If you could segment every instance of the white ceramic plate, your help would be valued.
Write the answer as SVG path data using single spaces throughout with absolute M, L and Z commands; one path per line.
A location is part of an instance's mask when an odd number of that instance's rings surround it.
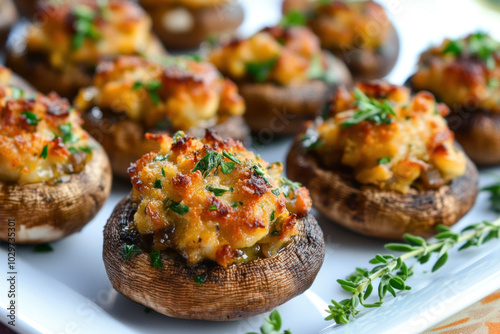
M 104 224 L 118 201 L 128 193 L 130 185 L 116 181 L 110 198 L 103 209 L 82 232 L 52 244 L 54 253 L 35 253 L 30 245 L 17 248 L 17 317 L 15 330 L 21 333 L 241 333 L 258 330 L 263 321 L 263 315 L 238 322 L 218 323 L 172 319 L 153 312 L 145 314 L 143 306 L 133 303 L 113 290 L 105 272 L 102 260 L 102 233 Z M 331 298 L 340 299 L 347 297 L 334 280 L 349 275 L 355 267 L 366 267 L 368 261 L 375 253 L 384 252 L 383 242 L 362 237 L 335 226 L 317 215 L 324 232 L 327 246 L 325 262 L 312 287 L 304 294 L 279 307 L 285 328 L 290 328 L 295 333 L 337 332 L 342 333 L 415 333 L 423 330 L 464 308 L 500 287 L 500 242 L 496 241 L 481 248 L 468 250 L 457 254 L 453 251 L 449 263 L 435 274 L 425 273 L 430 267 L 417 267 L 416 274 L 407 281 L 414 288 L 395 299 L 388 299 L 384 307 L 361 314 L 356 321 L 347 326 L 327 327 L 331 324 L 323 321 L 325 309 Z M 493 27 L 498 28 L 499 14 L 488 11 L 472 0 L 455 1 L 443 0 L 438 3 L 430 0 L 384 0 L 402 36 L 401 58 L 395 70 L 388 79 L 401 84 L 412 71 L 419 52 L 430 44 L 438 42 L 446 36 L 457 37 L 479 28 L 489 31 L 500 39 L 500 31 L 494 31 Z M 243 0 L 250 17 L 242 28 L 244 34 L 248 34 L 262 26 L 276 22 L 279 17 L 279 0 Z M 454 229 L 458 230 L 470 223 L 496 217 L 489 209 L 486 194 L 481 194 L 475 207 Z M 284 160 L 290 144 L 288 139 L 254 148 L 267 161 Z M 7 279 L 3 275 L 0 279 L 0 321 L 7 323 Z M 4 243 L 0 251 L 0 262 L 7 273 L 7 251 Z M 492 178 L 482 171 L 481 186 L 491 182 Z

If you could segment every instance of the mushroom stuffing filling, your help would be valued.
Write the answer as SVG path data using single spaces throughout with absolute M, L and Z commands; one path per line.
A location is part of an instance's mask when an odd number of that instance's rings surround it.
M 21 89 L 5 85 L 10 79 L 10 71 L 0 66 L 0 180 L 7 182 L 15 182 L 19 184 L 38 183 L 42 182 L 51 183 L 65 182 L 69 179 L 69 174 L 81 172 L 92 156 L 92 148 L 88 141 L 89 136 L 80 126 L 81 120 L 67 100 L 59 97 L 55 92 L 46 96 L 39 94 L 26 97 Z
M 52 67 L 67 72 L 86 66 L 93 69 L 102 57 L 113 57 L 120 54 L 139 54 L 152 51 L 153 39 L 151 32 L 152 21 L 139 6 L 132 2 L 120 0 L 99 1 L 95 0 L 75 1 L 65 1 L 55 4 L 51 2 L 45 3 L 39 14 L 43 19 L 41 22 L 30 24 L 26 41 L 28 52 L 45 57 Z
M 148 5 L 151 4 L 156 5 L 159 3 L 171 6 L 184 6 L 195 9 L 206 7 L 215 7 L 234 4 L 236 2 L 233 0 L 159 0 L 161 1 L 155 0 L 141 0 L 141 3 Z
M 475 33 L 461 39 L 453 40 L 446 39 L 440 46 L 434 47 L 423 53 L 420 58 L 418 69 L 411 80 L 414 89 L 425 89 L 431 91 L 453 109 L 464 106 L 469 110 L 478 107 L 495 113 L 500 112 L 500 42 L 496 41 L 490 36 L 484 33 Z
M 284 86 L 299 85 L 314 79 L 325 80 L 328 84 L 337 80 L 329 74 L 330 62 L 329 57 L 321 49 L 319 39 L 306 27 L 274 27 L 266 28 L 247 39 L 234 41 L 229 44 L 214 50 L 209 57 L 210 61 L 224 74 L 235 80 L 261 83 L 266 82 L 273 82 Z
M 94 105 L 105 111 L 110 111 L 116 115 L 123 115 L 132 120 L 140 123 L 149 129 L 159 128 L 163 129 L 168 128 L 175 130 L 188 129 L 195 127 L 208 127 L 224 121 L 231 116 L 239 116 L 243 114 L 245 109 L 245 104 L 237 89 L 236 85 L 229 80 L 222 78 L 215 67 L 209 63 L 186 57 L 163 57 L 156 60 L 148 60 L 135 56 L 122 56 L 113 61 L 102 63 L 98 68 L 93 87 L 81 90 L 75 102 L 78 109 L 83 110 L 90 110 Z
M 137 232 L 143 244 L 138 246 L 155 251 L 173 251 L 185 258 L 189 266 L 205 260 L 214 261 L 223 266 L 233 263 L 243 263 L 257 258 L 274 256 L 295 236 L 297 219 L 306 215 L 312 205 L 308 190 L 300 185 L 280 176 L 283 166 L 279 163 L 269 164 L 245 149 L 241 143 L 228 139 L 224 140 L 208 129 L 203 139 L 197 139 L 179 132 L 172 138 L 167 135 L 148 135 L 149 139 L 161 142 L 161 151 L 147 154 L 129 168 L 133 189 L 132 198 L 138 207 L 132 220 L 123 232 Z
M 454 146 L 454 136 L 443 117 L 450 111 L 444 104 L 437 103 L 429 92 L 421 92 L 412 97 L 409 89 L 381 82 L 359 83 L 353 92 L 349 92 L 344 89 L 339 89 L 329 106 L 325 121 L 315 125 L 311 124 L 302 138 L 303 145 L 316 154 L 321 162 L 329 168 L 341 169 L 345 167 L 354 171 L 355 179 L 362 184 L 371 184 L 383 189 L 407 193 L 412 187 L 422 189 L 435 189 L 466 173 L 466 158 L 463 152 Z

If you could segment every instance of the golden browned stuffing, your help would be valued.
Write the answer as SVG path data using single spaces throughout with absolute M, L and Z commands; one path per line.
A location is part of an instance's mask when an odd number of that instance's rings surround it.
M 16 182 L 20 184 L 48 182 L 63 182 L 67 179 L 69 174 L 81 172 L 92 155 L 92 148 L 88 144 L 88 134 L 80 128 L 81 120 L 66 99 L 61 99 L 55 92 L 46 96 L 39 94 L 26 97 L 21 89 L 4 85 L 9 81 L 10 72 L 4 68 L 0 67 L 0 180 L 6 182 Z
M 319 1 L 315 1 L 312 10 L 312 15 L 309 21 L 310 26 L 320 39 L 324 48 L 331 49 L 349 50 L 353 48 L 361 48 L 375 51 L 385 44 L 391 36 L 392 26 L 383 7 L 372 1 L 340 1 L 336 0 L 331 2 Z
M 222 73 L 236 80 L 246 80 L 254 82 L 274 82 L 285 86 L 289 85 L 300 84 L 319 77 L 328 70 L 328 63 L 327 56 L 321 51 L 319 39 L 306 27 L 275 27 L 264 29 L 248 39 L 235 41 L 214 50 L 209 58 Z
M 94 86 L 81 91 L 76 99 L 75 106 L 81 110 L 88 110 L 93 106 L 97 106 L 104 110 L 110 110 L 119 114 L 124 114 L 129 118 L 143 124 L 148 128 L 153 128 L 166 122 L 173 130 L 188 129 L 195 127 L 208 127 L 223 121 L 229 116 L 238 116 L 243 114 L 245 107 L 243 99 L 238 93 L 236 85 L 229 80 L 222 78 L 217 70 L 212 64 L 184 57 L 165 57 L 155 61 L 133 56 L 121 56 L 114 61 L 104 62 L 99 66 L 94 81 Z
M 90 67 L 96 66 L 100 59 L 120 55 L 149 53 L 154 52 L 159 54 L 159 50 L 152 50 L 153 38 L 151 31 L 152 21 L 139 6 L 134 2 L 122 0 L 109 0 L 105 1 L 93 0 L 47 2 L 37 16 L 41 18 L 38 22 L 30 24 L 26 40 L 28 52 L 44 54 L 53 68 L 68 70 L 80 64 L 84 64 Z
M 466 158 L 462 151 L 454 147 L 454 136 L 443 117 L 450 111 L 444 104 L 437 103 L 429 92 L 421 92 L 412 97 L 409 89 L 382 82 L 359 83 L 353 93 L 340 88 L 332 101 L 328 118 L 319 125 L 311 125 L 303 139 L 304 145 L 315 152 L 326 166 L 336 168 L 347 166 L 354 170 L 356 180 L 363 184 L 372 184 L 384 189 L 390 189 L 405 193 L 413 186 L 434 189 L 464 174 L 466 169 Z
M 242 144 L 229 139 L 224 140 L 208 129 L 204 139 L 197 139 L 178 132 L 173 139 L 167 135 L 149 137 L 161 142 L 161 151 L 147 154 L 129 168 L 133 186 L 133 199 L 138 205 L 132 225 L 127 228 L 136 230 L 143 236 L 152 236 L 152 250 L 173 250 L 185 257 L 190 265 L 205 260 L 212 260 L 223 266 L 236 262 L 248 261 L 260 256 L 269 257 L 275 255 L 296 233 L 295 225 L 298 217 L 306 215 L 312 205 L 308 190 L 281 176 L 282 167 L 280 163 L 269 164 L 245 149 Z
M 470 109 L 476 107 L 495 112 L 500 112 L 500 43 L 492 39 L 489 35 L 482 33 L 474 33 L 462 39 L 453 40 L 447 39 L 440 45 L 431 48 L 422 54 L 419 61 L 418 70 L 412 78 L 413 88 L 417 90 L 423 89 L 431 91 L 453 109 L 466 106 Z
M 235 0 L 141 0 L 141 3 L 145 5 L 158 5 L 159 3 L 164 4 L 170 6 L 183 6 L 195 9 L 203 7 L 212 7 L 228 5 L 238 2 Z

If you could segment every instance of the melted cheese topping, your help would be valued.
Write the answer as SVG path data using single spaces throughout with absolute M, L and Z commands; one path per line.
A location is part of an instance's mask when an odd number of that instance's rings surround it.
M 81 91 L 75 102 L 76 107 L 80 110 L 88 110 L 95 106 L 118 113 L 125 113 L 130 119 L 143 124 L 148 128 L 161 127 L 162 124 L 167 124 L 175 130 L 185 130 L 195 127 L 207 127 L 223 121 L 229 116 L 238 116 L 244 113 L 245 106 L 242 97 L 238 94 L 236 85 L 230 81 L 222 78 L 214 66 L 206 62 L 199 62 L 185 58 L 163 58 L 161 62 L 148 60 L 139 57 L 129 56 L 120 57 L 112 62 L 105 62 L 99 66 L 94 81 L 95 86 Z
M 138 231 L 140 235 L 152 241 L 152 250 L 174 250 L 192 264 L 205 260 L 212 260 L 224 266 L 234 262 L 250 260 L 257 254 L 261 256 L 274 256 L 296 233 L 295 225 L 297 217 L 306 215 L 312 205 L 308 191 L 299 185 L 281 177 L 282 167 L 280 163 L 269 164 L 246 150 L 241 143 L 222 139 L 215 133 L 208 131 L 202 140 L 180 134 L 175 135 L 175 140 L 167 136 L 148 136 L 161 142 L 161 152 L 147 154 L 129 168 L 133 186 L 133 199 L 138 205 L 131 228 Z
M 261 82 L 274 82 L 284 85 L 300 84 L 310 80 L 312 68 L 320 67 L 320 71 L 325 72 L 328 66 L 327 61 L 321 50 L 318 38 L 307 27 L 294 27 L 288 28 L 274 27 L 265 29 L 247 39 L 233 42 L 223 47 L 218 48 L 213 51 L 209 58 L 221 72 L 236 80 L 245 80 Z
M 418 90 L 423 89 L 433 92 L 445 103 L 453 108 L 466 106 L 468 110 L 479 108 L 495 112 L 500 112 L 500 43 L 494 40 L 488 35 L 477 33 L 460 40 L 451 40 L 447 39 L 439 46 L 431 48 L 421 55 L 418 69 L 412 79 L 413 87 Z
M 150 54 L 161 54 L 161 50 L 156 49 L 151 30 L 152 25 L 151 20 L 135 2 L 120 0 L 109 0 L 105 1 L 91 0 L 76 1 L 70 0 L 55 4 L 49 1 L 37 15 L 42 18 L 39 22 L 30 24 L 26 41 L 29 52 L 40 53 L 46 55 L 51 66 L 62 70 L 70 68 L 78 64 L 84 64 L 90 68 L 95 67 L 100 59 L 119 55 Z
M 340 88 L 331 104 L 330 117 L 316 127 L 310 127 L 309 136 L 304 137 L 305 142 L 315 136 L 319 140 L 310 146 L 318 155 L 325 165 L 335 168 L 346 165 L 354 170 L 356 180 L 361 183 L 375 185 L 383 189 L 390 189 L 405 193 L 413 186 L 434 189 L 464 174 L 466 169 L 466 156 L 454 146 L 454 136 L 443 117 L 450 111 L 445 105 L 436 103 L 434 98 L 429 92 L 421 92 L 412 97 L 408 89 L 379 82 L 357 84 L 358 89 L 375 102 L 379 101 L 390 107 L 395 115 L 389 114 L 387 120 L 379 119 L 381 125 L 372 120 L 365 120 L 349 127 L 345 125 L 356 116 L 361 104 L 354 94 Z M 362 109 L 369 109 L 365 105 Z
M 206 7 L 213 7 L 237 4 L 236 0 L 140 0 L 141 4 L 148 6 L 156 6 L 160 5 L 175 6 L 183 6 L 195 9 Z
M 334 49 L 349 50 L 355 48 L 359 48 L 373 50 L 377 50 L 387 41 L 390 36 L 392 26 L 383 7 L 372 1 L 334 1 L 325 4 L 317 1 L 312 12 L 312 17 L 308 23 L 320 39 L 323 47 L 327 49 Z
M 5 83 L 9 81 L 10 73 L 4 68 L 0 68 L 0 180 L 6 182 L 16 182 L 20 184 L 48 182 L 63 182 L 68 179 L 68 175 L 83 170 L 87 161 L 91 160 L 91 149 L 88 145 L 88 134 L 80 128 L 81 120 L 78 115 L 71 107 L 66 99 L 61 99 L 55 92 L 47 96 L 39 94 L 35 96 L 24 96 L 23 91 L 18 88 L 6 86 Z

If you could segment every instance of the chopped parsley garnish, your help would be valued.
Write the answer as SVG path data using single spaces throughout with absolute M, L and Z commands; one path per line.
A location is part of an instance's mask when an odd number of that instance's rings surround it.
M 331 70 L 330 72 L 328 66 L 326 69 L 324 66 L 322 55 L 323 54 L 319 53 L 314 55 L 309 66 L 308 73 L 308 78 L 315 80 L 320 80 L 330 84 L 334 83 L 338 80 Z
M 34 113 L 27 111 L 25 111 L 21 114 L 24 115 L 26 119 L 26 123 L 33 126 L 39 125 L 37 124 L 41 121 Z
M 46 159 L 48 154 L 48 145 L 45 145 L 42 150 L 41 154 L 40 155 L 41 158 Z
M 215 205 L 210 205 L 209 208 L 209 210 L 217 210 L 217 206 Z
M 391 157 L 383 157 L 377 160 L 377 161 L 379 165 L 389 163 L 391 161 Z
M 156 179 L 154 183 L 154 188 L 157 189 L 163 189 L 162 183 L 160 179 Z
M 161 170 L 163 178 L 164 177 L 166 177 L 166 174 L 164 169 L 162 166 Z
M 285 197 L 289 197 L 291 191 L 294 191 L 302 186 L 300 183 L 292 181 L 285 177 L 282 177 L 280 183 L 280 187 Z
M 495 89 L 500 86 L 500 81 L 498 79 L 494 78 L 493 78 L 488 81 L 487 86 L 490 89 Z
M 96 12 L 90 7 L 83 4 L 79 4 L 74 7 L 73 13 L 75 17 L 75 20 L 73 24 L 75 31 L 72 42 L 72 47 L 75 51 L 81 48 L 86 38 L 93 39 L 97 39 L 101 37 L 101 35 L 94 25 L 93 22 L 96 16 Z
M 178 131 L 174 134 L 173 139 L 175 141 L 176 141 L 180 138 L 184 136 L 184 132 L 182 131 Z
M 307 128 L 307 129 L 301 139 L 302 144 L 305 149 L 307 150 L 311 150 L 313 149 L 321 146 L 321 141 L 320 143 L 318 131 L 313 128 Z
M 142 252 L 141 249 L 134 245 L 123 244 L 124 260 L 124 262 L 128 261 L 132 255 L 137 254 Z
M 159 91 L 162 87 L 162 83 L 160 81 L 154 80 L 153 81 L 147 82 L 145 83 L 141 81 L 136 81 L 133 87 L 133 90 L 137 90 L 143 88 L 148 92 L 150 97 L 152 101 L 155 106 L 159 105 L 161 101 L 161 99 L 158 93 L 158 89 Z
M 88 146 L 86 147 L 80 147 L 78 148 L 79 150 L 84 152 L 88 154 L 91 154 L 92 152 L 92 148 Z
M 454 56 L 458 56 L 461 54 L 464 47 L 464 44 L 462 40 L 451 40 L 442 51 L 443 54 L 450 53 L 454 55 Z
M 256 174 L 262 177 L 268 185 L 271 185 L 271 183 L 268 178 L 265 174 L 261 167 L 257 165 L 255 165 L 252 167 L 255 173 Z
M 207 191 L 212 192 L 215 196 L 219 197 L 223 195 L 225 193 L 229 191 L 231 192 L 235 189 L 232 188 L 228 190 L 229 189 L 226 189 L 216 188 L 210 185 L 209 184 L 206 188 Z
M 275 217 L 275 210 L 273 210 L 270 216 L 270 220 L 271 222 L 274 221 Z
M 341 123 L 341 127 L 345 129 L 351 127 L 364 121 L 370 121 L 375 122 L 376 125 L 385 124 L 389 124 L 392 122 L 391 115 L 396 115 L 393 109 L 386 100 L 380 101 L 376 99 L 367 97 L 359 88 L 354 89 L 354 94 L 358 111 L 356 111 L 352 117 L 346 120 Z
M 12 98 L 16 100 L 24 97 L 24 90 L 21 89 L 17 87 L 10 87 L 11 91 L 11 94 Z
M 152 160 L 156 162 L 157 161 L 164 161 L 168 159 L 169 155 L 168 154 L 166 155 L 158 155 Z
M 266 61 L 260 62 L 255 62 L 247 63 L 246 68 L 248 73 L 252 79 L 259 83 L 265 82 L 268 78 L 271 72 L 277 63 L 278 57 L 274 57 Z
M 306 16 L 302 13 L 298 11 L 291 11 L 282 17 L 282 18 L 280 22 L 280 26 L 287 28 L 288 27 L 298 26 L 302 26 L 306 24 L 307 20 Z
M 233 208 L 237 208 L 238 206 L 242 206 L 243 204 L 242 202 L 238 201 L 234 202 L 231 204 L 232 209 Z
M 279 188 L 275 188 L 277 189 L 273 189 L 272 192 L 274 195 L 279 196 L 280 194 L 280 192 Z
M 158 249 L 158 251 L 154 251 L 149 254 L 150 256 L 153 267 L 159 269 L 163 269 L 163 263 L 161 260 L 161 253 Z
M 76 137 L 72 131 L 72 124 L 70 123 L 66 123 L 68 124 L 63 124 L 59 125 L 60 132 L 61 130 L 63 143 L 68 144 L 66 143 L 71 144 L 76 143 L 79 139 Z
M 223 156 L 227 158 L 235 163 L 240 164 L 241 162 L 238 158 L 231 153 L 224 150 L 223 152 Z
M 456 56 L 467 54 L 475 56 L 485 63 L 485 64 L 490 70 L 496 67 L 495 54 L 500 52 L 500 43 L 496 41 L 487 34 L 482 32 L 479 32 L 471 35 L 468 39 L 467 43 L 460 39 L 456 40 L 450 40 L 442 52 L 443 54 L 450 53 Z
M 194 279 L 199 286 L 202 286 L 204 282 L 205 282 L 207 278 L 207 274 L 205 272 L 204 274 L 198 275 L 194 275 Z
M 183 215 L 189 212 L 190 210 L 191 209 L 187 206 L 174 201 L 169 199 L 168 199 L 164 201 L 164 205 L 166 209 L 169 209 L 181 215 Z
M 221 170 L 223 174 L 227 174 L 231 173 L 234 169 L 236 163 L 242 163 L 234 155 L 225 151 L 224 150 L 222 154 L 218 152 L 214 151 L 208 151 L 206 155 L 194 166 L 193 172 L 200 170 L 205 178 L 212 170 L 217 168 L 221 165 Z M 225 162 L 223 159 L 224 157 L 232 161 L 230 162 Z
M 43 243 L 45 244 L 39 244 L 34 247 L 34 252 L 40 253 L 53 252 L 53 249 L 51 245 L 47 243 Z
M 231 173 L 234 169 L 235 167 L 235 163 L 233 162 L 227 162 L 221 161 L 221 169 L 222 173 L 226 175 Z

